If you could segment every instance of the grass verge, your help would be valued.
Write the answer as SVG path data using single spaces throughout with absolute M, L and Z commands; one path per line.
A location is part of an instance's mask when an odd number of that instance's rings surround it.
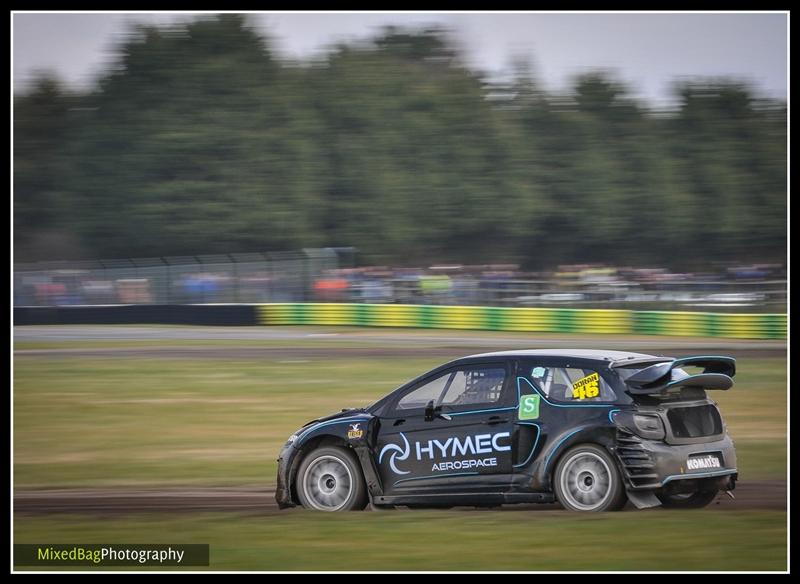
M 699 570 L 786 570 L 786 513 L 774 511 L 719 512 L 711 509 L 696 511 L 636 511 L 610 514 L 580 515 L 557 511 L 399 511 L 327 514 L 295 510 L 267 516 L 210 514 L 109 517 L 65 516 L 16 518 L 14 540 L 18 543 L 70 542 L 91 543 L 210 543 L 211 569 L 222 570 Z
M 348 407 L 366 406 L 406 380 L 440 363 L 436 358 L 258 360 L 126 359 L 90 358 L 75 356 L 17 355 L 14 364 L 14 467 L 16 488 L 193 483 L 231 485 L 274 481 L 277 454 L 286 437 L 306 421 Z M 711 393 L 719 402 L 739 453 L 740 480 L 786 477 L 786 360 L 781 358 L 740 359 L 736 385 L 731 391 Z

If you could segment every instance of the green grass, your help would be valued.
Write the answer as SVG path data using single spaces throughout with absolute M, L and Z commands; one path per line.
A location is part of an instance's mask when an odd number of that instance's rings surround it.
M 681 570 L 786 570 L 786 513 L 774 511 L 741 511 L 721 512 L 710 509 L 695 511 L 638 511 L 587 516 L 558 511 L 514 510 L 492 511 L 392 511 L 372 513 L 324 514 L 295 510 L 269 515 L 206 514 L 111 517 L 65 516 L 16 518 L 15 543 L 209 543 L 212 570 Z
M 741 480 L 760 478 L 786 478 L 788 405 L 787 378 L 787 360 L 782 358 L 758 359 L 740 358 L 737 362 L 736 382 L 733 388 L 727 391 L 708 392 L 718 403 L 736 446 Z
M 337 359 L 199 360 L 171 358 L 99 358 L 17 354 L 14 361 L 14 481 L 16 488 L 206 484 L 213 485 L 273 484 L 278 450 L 287 436 L 305 421 L 346 406 L 365 406 L 408 379 L 440 363 L 442 358 Z M 396 511 L 322 515 L 298 509 L 261 515 L 209 513 L 164 514 L 15 516 L 14 531 L 16 543 L 88 543 L 95 542 L 210 543 L 212 570 L 786 570 L 786 513 L 778 511 L 652 510 L 586 516 L 559 511 L 508 508 L 500 511 Z M 727 392 L 714 392 L 738 447 L 740 479 L 786 478 L 786 358 L 750 359 L 739 359 L 736 387 Z M 168 341 L 161 346 L 193 346 L 207 343 Z M 86 347 L 88 343 L 57 343 L 56 347 Z M 279 346 L 310 346 L 293 340 Z M 94 346 L 115 346 L 96 341 Z
M 15 486 L 22 487 L 187 483 L 238 484 L 245 482 L 274 482 L 278 450 L 289 435 L 306 421 L 347 406 L 365 406 L 414 375 L 435 365 L 437 360 L 320 360 L 296 362 L 165 359 L 91 359 L 76 357 L 20 356 L 15 359 L 14 426 Z
M 274 360 L 200 360 L 161 358 L 87 358 L 78 356 L 16 355 L 14 366 L 14 464 L 16 488 L 164 484 L 234 484 L 274 482 L 277 454 L 286 437 L 306 421 L 342 408 L 367 405 L 408 379 L 440 363 L 440 358 Z M 714 392 L 737 445 L 741 480 L 786 477 L 786 359 L 740 359 L 736 386 L 728 392 Z

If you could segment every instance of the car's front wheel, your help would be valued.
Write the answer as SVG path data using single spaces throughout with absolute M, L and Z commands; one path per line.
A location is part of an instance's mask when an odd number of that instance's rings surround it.
M 341 447 L 329 446 L 313 450 L 303 459 L 298 470 L 296 482 L 297 493 L 301 503 L 305 508 L 323 511 L 343 511 L 363 509 L 367 503 L 367 495 L 363 476 L 357 460 L 351 452 Z
M 658 494 L 657 497 L 661 502 L 663 507 L 668 508 L 688 509 L 693 508 L 700 508 L 705 507 L 715 500 L 719 492 L 718 488 L 708 490 L 698 490 L 692 493 L 670 494 Z
M 573 447 L 562 456 L 556 467 L 554 478 L 554 487 L 557 500 L 568 510 L 596 512 L 618 510 L 625 505 L 627 498 L 621 476 L 613 460 L 604 448 L 593 444 L 584 444 Z

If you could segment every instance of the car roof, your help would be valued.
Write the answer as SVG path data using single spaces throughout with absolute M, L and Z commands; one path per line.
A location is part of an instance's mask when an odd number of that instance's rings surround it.
M 462 359 L 501 357 L 544 357 L 569 358 L 593 360 L 609 362 L 640 361 L 670 361 L 674 358 L 625 351 L 598 349 L 523 349 L 519 350 L 500 351 L 478 354 L 467 356 Z

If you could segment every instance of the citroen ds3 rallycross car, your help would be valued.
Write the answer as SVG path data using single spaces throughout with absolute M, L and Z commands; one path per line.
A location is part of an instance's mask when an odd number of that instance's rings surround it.
M 509 503 L 555 502 L 574 511 L 603 511 L 621 509 L 629 499 L 638 507 L 702 507 L 712 502 L 721 490 L 731 494 L 738 476 L 735 449 L 715 402 L 705 392 L 732 387 L 736 361 L 731 357 L 705 356 L 677 358 L 604 350 L 523 350 L 475 355 L 449 362 L 411 381 L 364 409 L 349 409 L 308 423 L 290 437 L 280 452 L 276 498 L 281 508 L 298 505 L 322 511 L 358 510 L 367 506 L 493 506 Z

